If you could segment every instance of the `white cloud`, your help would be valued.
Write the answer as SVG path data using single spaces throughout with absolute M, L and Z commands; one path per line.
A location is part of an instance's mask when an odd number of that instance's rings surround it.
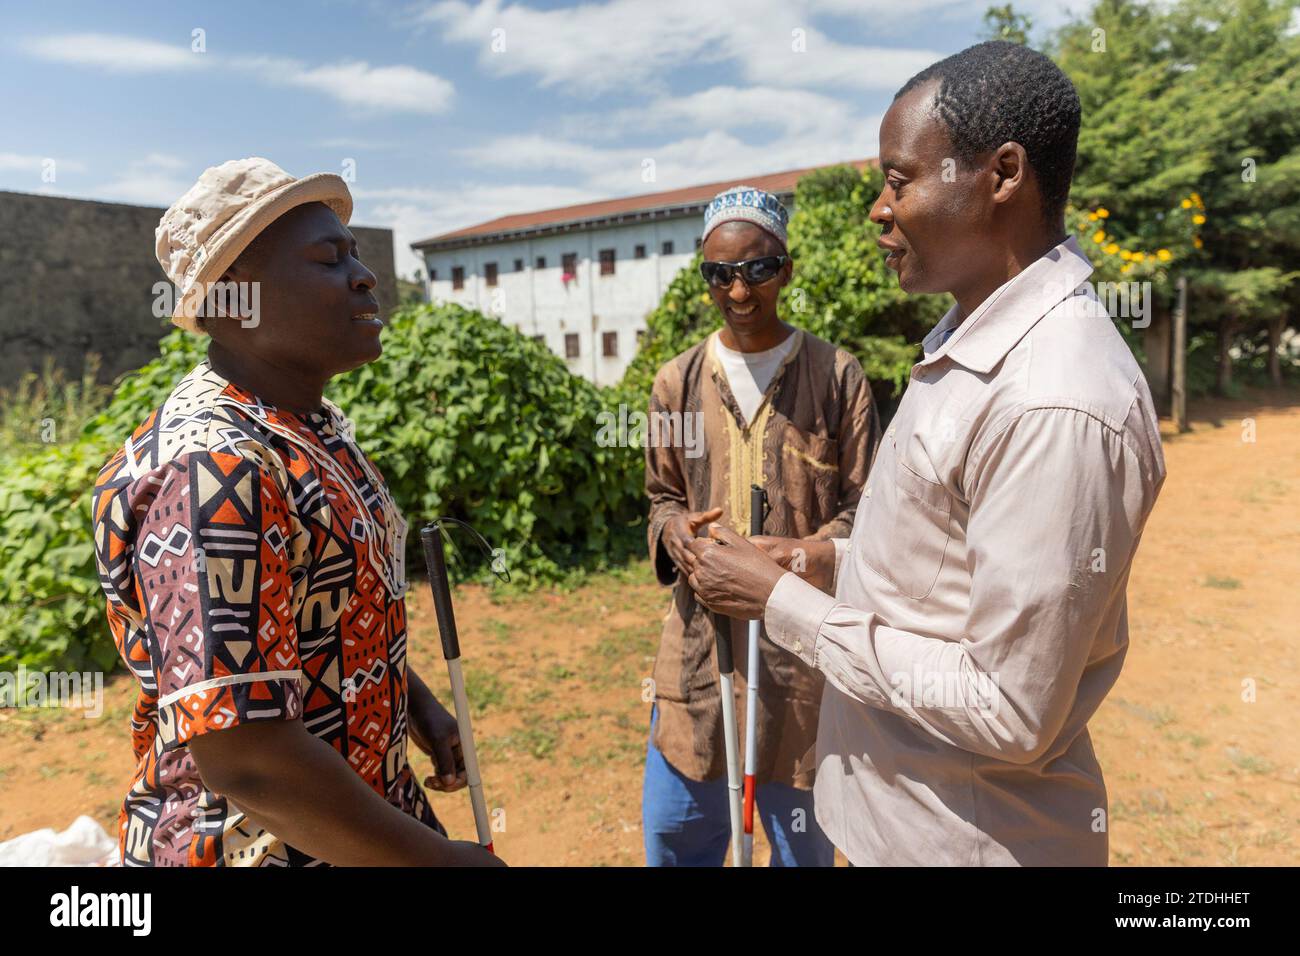
M 854 122 L 852 109 L 848 103 L 830 96 L 806 90 L 755 86 L 748 87 L 718 86 L 685 95 L 660 97 L 643 106 L 604 114 L 567 117 L 563 128 L 576 135 L 595 129 L 603 135 L 632 133 L 663 129 L 730 130 L 748 128 L 772 128 L 791 135 L 829 129 Z
M 144 205 L 168 207 L 187 191 L 193 183 L 193 179 L 177 177 L 175 173 L 190 166 L 185 160 L 172 155 L 155 152 L 127 164 L 127 168 L 112 180 L 87 190 L 88 194 L 97 199 Z
M 407 65 L 371 66 L 363 60 L 311 67 L 294 60 L 268 57 L 245 57 L 232 60 L 240 68 L 260 74 L 265 81 L 280 85 L 290 85 L 323 93 L 348 106 L 394 112 L 442 113 L 450 107 L 454 94 L 453 83 L 436 75 Z
M 29 54 L 46 61 L 101 68 L 110 72 L 129 73 L 167 72 L 200 68 L 206 65 L 205 54 L 194 53 L 186 47 L 122 35 L 87 33 L 79 33 L 27 38 L 22 45 Z
M 850 45 L 833 40 L 810 25 L 817 4 L 782 3 L 777 0 L 729 0 L 702 5 L 696 0 L 665 0 L 652 4 L 639 0 L 612 0 L 559 10 L 540 10 L 518 3 L 503 7 L 500 0 L 485 0 L 474 7 L 463 0 L 438 0 L 419 11 L 417 21 L 440 27 L 448 40 L 480 46 L 480 66 L 499 76 L 536 75 L 544 87 L 560 87 L 570 94 L 591 96 L 615 90 L 664 91 L 677 68 L 724 61 L 739 64 L 746 79 L 765 83 L 778 75 L 784 85 L 810 86 L 845 85 L 857 89 L 892 89 L 942 55 L 933 51 Z M 803 30 L 808 52 L 793 52 L 794 30 Z M 494 40 L 505 48 L 494 52 Z
M 21 46 L 36 59 L 124 73 L 172 72 L 197 69 L 237 70 L 251 74 L 268 84 L 303 88 L 327 95 L 348 107 L 391 112 L 442 113 L 450 107 L 454 94 L 453 83 L 432 73 L 407 65 L 372 66 L 364 61 L 351 61 L 313 66 L 290 58 L 259 56 L 224 56 L 213 52 L 193 53 L 186 47 L 122 35 L 82 33 L 29 38 Z
M 463 151 L 464 156 L 480 165 L 517 170 L 557 170 L 578 173 L 586 189 L 600 199 L 673 189 L 735 177 L 759 175 L 790 169 L 869 158 L 877 155 L 879 116 L 848 124 L 804 134 L 790 135 L 759 145 L 748 143 L 729 133 L 716 130 L 647 147 L 602 146 L 539 135 L 506 136 Z M 646 160 L 653 160 L 654 180 L 649 182 L 642 178 Z

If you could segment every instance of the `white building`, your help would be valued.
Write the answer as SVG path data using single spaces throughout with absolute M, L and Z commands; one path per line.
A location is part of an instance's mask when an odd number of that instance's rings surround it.
M 689 263 L 698 247 L 704 209 L 715 194 L 742 182 L 774 193 L 793 211 L 794 186 L 807 169 L 722 181 L 688 188 L 507 216 L 411 244 L 426 266 L 429 301 L 452 302 L 496 316 L 522 333 L 543 340 L 555 353 L 565 357 L 570 370 L 602 385 L 618 381 L 634 354 L 646 319 L 677 272 Z

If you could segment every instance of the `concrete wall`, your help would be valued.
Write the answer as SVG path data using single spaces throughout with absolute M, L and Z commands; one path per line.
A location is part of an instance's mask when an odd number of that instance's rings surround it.
M 102 358 L 101 377 L 107 381 L 154 358 L 158 339 L 172 329 L 170 321 L 153 317 L 154 285 L 165 278 L 154 256 L 154 231 L 164 209 L 0 191 L 0 366 L 0 387 L 12 386 L 25 372 L 39 370 L 48 355 L 71 376 L 80 376 L 86 353 L 95 352 Z M 361 256 L 380 281 L 376 291 L 386 312 L 397 304 L 392 230 L 353 226 Z

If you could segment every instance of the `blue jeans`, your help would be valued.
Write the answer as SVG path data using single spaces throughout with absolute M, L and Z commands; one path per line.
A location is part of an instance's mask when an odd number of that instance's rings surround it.
M 726 778 L 702 782 L 691 780 L 672 767 L 652 742 L 658 710 L 653 708 L 643 787 L 643 826 L 647 866 L 723 866 L 730 840 L 730 822 Z M 760 818 L 772 849 L 770 866 L 834 866 L 834 848 L 815 821 L 812 792 L 776 782 L 757 786 L 755 815 Z

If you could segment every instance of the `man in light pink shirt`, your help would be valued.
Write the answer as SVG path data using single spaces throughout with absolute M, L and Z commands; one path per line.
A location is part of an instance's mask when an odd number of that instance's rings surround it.
M 692 546 L 691 584 L 705 605 L 736 618 L 762 618 L 769 638 L 826 676 L 817 740 L 816 817 L 825 832 L 855 865 L 1105 865 L 1108 858 L 1106 789 L 1086 725 L 1117 678 L 1127 649 L 1126 584 L 1140 535 L 1165 476 L 1157 419 L 1145 378 L 1088 281 L 1093 267 L 1065 231 L 1063 212 L 1073 168 L 1081 108 L 1072 84 L 1049 59 L 1023 46 L 996 41 L 975 46 L 926 69 L 902 88 L 881 124 L 881 166 L 887 180 L 871 214 L 905 292 L 951 292 L 957 303 L 932 331 L 869 475 L 849 540 L 834 542 L 749 541 L 720 527 Z M 835 565 L 834 581 L 789 570 Z

